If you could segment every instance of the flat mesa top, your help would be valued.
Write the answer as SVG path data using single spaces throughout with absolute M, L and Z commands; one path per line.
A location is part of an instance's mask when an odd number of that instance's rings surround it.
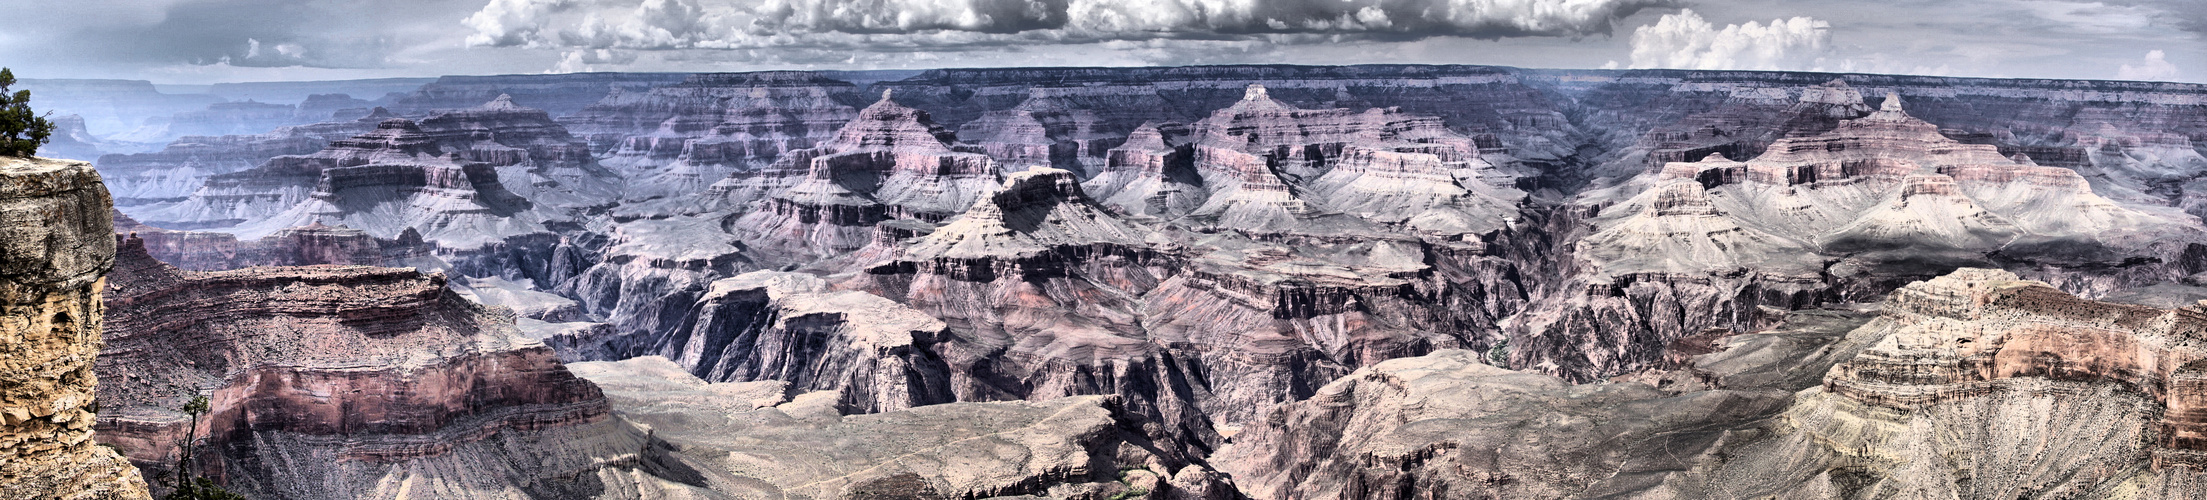
M 29 198 L 50 196 L 98 183 L 99 178 L 89 162 L 31 157 L 29 158 L 0 156 L 0 199 Z
M 66 168 L 79 165 L 90 165 L 84 161 L 33 157 L 0 156 L 0 175 L 34 175 L 59 171 Z

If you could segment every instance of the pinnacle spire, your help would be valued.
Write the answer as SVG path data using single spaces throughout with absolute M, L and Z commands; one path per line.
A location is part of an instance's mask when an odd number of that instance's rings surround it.
M 1896 92 L 1888 92 L 1881 106 L 1881 111 L 1904 111 L 1900 98 Z

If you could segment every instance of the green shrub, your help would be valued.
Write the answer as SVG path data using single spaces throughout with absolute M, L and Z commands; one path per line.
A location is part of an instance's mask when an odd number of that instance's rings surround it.
M 46 143 L 53 129 L 53 124 L 45 118 L 34 113 L 27 104 L 31 91 L 23 90 L 9 94 L 7 89 L 16 82 L 11 70 L 0 67 L 0 156 L 28 157 L 34 155 L 39 146 Z

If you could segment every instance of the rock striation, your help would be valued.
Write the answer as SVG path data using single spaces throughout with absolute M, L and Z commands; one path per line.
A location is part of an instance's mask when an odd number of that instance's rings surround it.
M 1994 498 L 2025 492 L 2100 498 L 2189 498 L 2203 482 L 2195 412 L 2199 305 L 2165 309 L 2085 300 L 2002 270 L 1965 269 L 1900 288 L 1874 312 L 1795 312 L 1783 327 L 1674 350 L 1686 367 L 1660 377 L 1663 390 L 1638 382 L 1565 383 L 1551 376 L 1505 370 L 1484 364 L 1500 356 L 1455 350 L 1384 362 L 1332 383 L 1308 400 L 1281 408 L 1212 458 L 1252 498 L 1353 498 L 1374 496 L 1462 496 L 1762 498 L 1865 498 L 1930 494 L 1953 498 Z
M 1714 153 L 1699 161 L 1670 163 L 1648 178 L 1650 188 L 1598 211 L 1588 235 L 1572 246 L 1581 274 L 1572 278 L 1569 297 L 1529 314 L 1515 339 L 1513 366 L 1532 366 L 1582 380 L 1656 367 L 1652 343 L 1660 345 L 1708 328 L 1749 329 L 1769 324 L 1766 311 L 1796 309 L 1830 301 L 1863 300 L 1901 282 L 1967 265 L 2010 265 L 2033 268 L 2100 286 L 2181 277 L 2188 245 L 2204 236 L 2185 214 L 2163 207 L 2120 204 L 2099 195 L 2073 170 L 2014 162 L 1992 146 L 1960 143 L 1939 133 L 1937 126 L 1909 116 L 1896 95 L 1889 95 L 1879 110 L 1863 118 L 1841 121 L 1827 133 L 1779 138 L 1760 156 L 1741 162 Z M 1594 192 L 1585 203 L 1600 203 L 1604 192 Z
M 139 472 L 110 449 L 95 445 L 93 420 L 100 409 L 94 395 L 101 387 L 93 367 L 102 347 L 102 286 L 116 259 L 106 213 L 112 205 L 99 177 L 89 163 L 51 159 L 0 157 L 0 224 L 7 228 L 7 238 L 0 242 L 0 334 L 6 337 L 0 352 L 0 426 L 0 496 L 14 498 L 97 499 L 151 498 Z M 111 379 L 108 388 L 120 385 Z
M 359 118 L 279 128 L 263 134 L 181 137 L 156 152 L 102 155 L 96 162 L 103 175 L 114 179 L 110 186 L 119 205 L 132 212 L 155 208 L 158 204 L 182 202 L 213 176 L 247 170 L 278 156 L 309 155 L 321 150 L 331 142 L 370 132 L 381 122 L 396 117 L 379 108 Z
M 891 219 L 911 219 L 935 223 L 958 214 L 998 187 L 1000 176 L 996 162 L 973 146 L 957 142 L 954 134 L 930 120 L 926 112 L 900 105 L 884 94 L 881 100 L 865 108 L 832 139 L 815 148 L 791 152 L 766 169 L 738 174 L 716 183 L 705 199 L 719 206 L 751 210 L 731 217 L 728 228 L 765 251 L 770 261 L 799 263 L 855 250 L 868 243 L 874 224 Z
M 618 174 L 598 165 L 585 142 L 574 137 L 544 111 L 515 104 L 511 95 L 501 94 L 495 99 L 476 107 L 443 111 L 419 121 L 421 129 L 443 148 L 457 153 L 462 160 L 483 163 L 496 168 L 506 190 L 534 203 L 567 209 L 578 209 L 608 205 L 618 196 L 621 188 Z
M 144 467 L 168 471 L 189 418 L 176 410 L 192 395 L 208 395 L 213 410 L 200 420 L 207 450 L 190 467 L 246 495 L 309 498 L 409 495 L 408 491 L 439 491 L 458 496 L 551 493 L 574 477 L 596 474 L 610 462 L 631 459 L 644 440 L 610 417 L 606 400 L 593 385 L 570 374 L 546 345 L 521 338 L 505 314 L 476 306 L 448 290 L 443 277 L 406 269 L 347 266 L 275 267 L 204 273 L 181 271 L 152 259 L 139 239 L 123 237 L 115 277 L 107 283 L 107 344 L 97 370 L 102 376 L 129 382 L 101 386 L 100 437 Z
M 619 169 L 629 181 L 625 197 L 636 200 L 694 194 L 732 173 L 766 167 L 787 152 L 816 147 L 856 117 L 854 85 L 806 71 L 691 75 L 681 83 L 656 87 L 641 93 L 617 92 L 561 121 L 590 142 L 596 150 L 611 153 L 605 163 Z

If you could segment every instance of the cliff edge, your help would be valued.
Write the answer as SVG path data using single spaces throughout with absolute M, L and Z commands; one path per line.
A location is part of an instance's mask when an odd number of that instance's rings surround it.
M 101 348 L 102 292 L 104 277 L 113 266 L 114 252 L 110 214 L 112 201 L 99 176 L 88 162 L 0 157 L 0 498 L 83 499 L 151 498 L 139 471 L 111 449 L 98 446 L 91 437 L 95 411 L 93 360 Z

